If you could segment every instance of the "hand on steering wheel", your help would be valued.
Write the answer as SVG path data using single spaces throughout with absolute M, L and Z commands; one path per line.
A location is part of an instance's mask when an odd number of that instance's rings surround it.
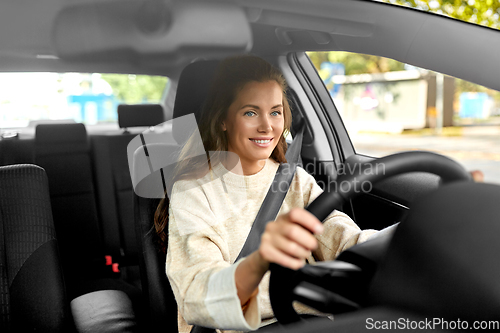
M 325 191 L 312 203 L 306 208 L 313 215 L 322 222 L 334 209 L 341 209 L 344 202 L 357 195 L 355 183 L 368 182 L 374 184 L 384 179 L 400 174 L 411 172 L 428 172 L 440 176 L 443 185 L 455 181 L 470 181 L 472 177 L 460 164 L 444 156 L 430 152 L 418 151 L 413 151 L 394 154 L 362 164 L 361 171 L 353 175 L 341 175 L 336 182 L 349 184 L 351 186 L 339 186 L 336 191 L 329 192 Z M 296 281 L 298 275 L 293 271 L 272 263 L 271 268 L 270 288 L 269 288 L 271 304 L 275 315 L 279 322 L 285 324 L 298 321 L 301 319 L 292 307 L 292 290 L 298 283 L 291 278 L 293 274 Z M 307 265 L 299 271 L 311 271 L 312 269 Z M 347 307 L 355 308 L 356 306 L 347 303 Z M 377 168 L 376 165 L 383 165 L 385 168 Z M 363 170 L 370 170 L 370 172 L 363 172 Z M 348 270 L 353 268 L 349 266 Z
M 305 261 L 318 246 L 317 239 L 312 235 L 321 233 L 323 229 L 321 222 L 312 214 L 306 210 L 294 208 L 290 210 L 287 214 L 280 215 L 276 220 L 268 223 L 264 232 L 262 235 L 259 250 L 261 257 L 268 262 L 276 263 L 284 267 L 296 270 L 304 266 Z

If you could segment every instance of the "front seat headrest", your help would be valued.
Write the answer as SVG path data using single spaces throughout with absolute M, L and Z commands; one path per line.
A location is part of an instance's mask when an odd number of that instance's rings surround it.
M 164 122 L 164 116 L 163 107 L 158 104 L 138 104 L 134 105 L 122 104 L 119 105 L 117 110 L 118 114 L 118 122 L 120 128 L 141 127 L 152 127 Z
M 220 62 L 219 60 L 202 60 L 190 64 L 183 69 L 179 79 L 173 113 L 173 119 L 178 118 L 189 114 L 194 113 L 197 122 L 199 122 L 202 109 L 208 94 L 213 77 Z M 186 133 L 182 129 L 173 125 L 173 137 L 178 142 L 185 142 Z

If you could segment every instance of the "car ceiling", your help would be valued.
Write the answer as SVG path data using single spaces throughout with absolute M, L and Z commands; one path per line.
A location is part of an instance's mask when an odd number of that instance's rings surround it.
M 382 3 L 359 0 L 238 0 L 231 1 L 183 0 L 151 0 L 147 1 L 129 0 L 8 0 L 0 2 L 0 71 L 56 71 L 109 72 L 147 74 L 161 74 L 175 77 L 184 65 L 199 57 L 221 57 L 233 53 L 250 52 L 261 55 L 274 55 L 297 51 L 348 51 L 382 56 L 468 80 L 500 91 L 500 65 L 500 31 L 462 22 L 442 16 Z M 166 8 L 166 19 L 175 22 L 152 33 L 133 34 L 137 22 L 134 11 L 125 12 L 113 9 L 144 2 Z M 201 23 L 198 28 L 176 25 L 181 20 L 178 8 L 182 2 L 195 8 L 208 3 L 219 8 L 232 8 L 233 12 L 226 15 L 238 17 L 224 26 L 216 10 L 206 10 L 206 15 L 193 14 Z M 80 9 L 81 20 L 74 20 L 74 16 L 63 16 L 69 9 Z M 103 6 L 108 6 L 107 16 L 98 18 L 91 16 L 102 11 Z M 201 34 L 211 30 L 213 35 L 196 39 L 196 33 Z M 121 56 L 128 47 L 136 49 L 126 57 Z M 224 45 L 219 42 L 230 34 L 233 38 Z M 99 25 L 99 19 L 105 20 L 105 25 Z M 172 42 L 173 31 L 178 37 Z

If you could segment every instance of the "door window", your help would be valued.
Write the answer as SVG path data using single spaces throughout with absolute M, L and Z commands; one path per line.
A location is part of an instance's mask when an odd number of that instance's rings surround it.
M 412 150 L 428 150 L 448 156 L 458 161 L 468 169 L 480 169 L 485 173 L 485 181 L 500 183 L 500 92 L 468 82 L 434 72 L 400 63 L 394 60 L 375 56 L 342 52 L 310 52 L 308 54 L 330 94 L 345 125 L 357 154 L 380 157 L 397 152 Z

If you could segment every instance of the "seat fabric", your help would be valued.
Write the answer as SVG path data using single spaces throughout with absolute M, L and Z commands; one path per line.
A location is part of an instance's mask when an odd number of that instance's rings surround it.
M 0 327 L 2 332 L 22 332 L 26 331 L 49 332 L 67 332 L 73 330 L 72 323 L 60 259 L 56 234 L 53 222 L 46 174 L 42 168 L 32 165 L 11 165 L 0 167 L 0 267 L 1 291 L 0 298 L 1 318 Z
M 106 265 L 105 255 L 112 254 L 105 252 L 95 195 L 94 178 L 91 162 L 90 144 L 84 124 L 45 124 L 37 126 L 35 140 L 35 162 L 45 168 L 48 176 L 50 193 L 55 226 L 61 249 L 62 259 L 70 301 L 82 295 L 101 290 L 119 290 L 125 292 L 132 301 L 138 320 L 142 320 L 142 303 L 140 284 L 134 285 L 124 280 L 125 274 L 114 272 L 111 265 Z
M 35 147 L 35 162 L 46 170 L 49 182 L 49 187 L 55 226 L 60 244 L 63 263 L 71 299 L 79 295 L 78 288 L 82 281 L 90 278 L 101 277 L 102 272 L 98 272 L 104 265 L 104 255 L 98 220 L 94 191 L 90 157 L 90 147 L 85 127 L 81 124 L 44 124 L 36 126 Z
M 167 278 L 165 274 L 166 255 L 160 251 L 157 245 L 153 227 L 154 215 L 160 199 L 152 199 L 142 198 L 136 195 L 135 204 L 136 228 L 143 254 L 140 259 L 141 273 L 145 302 L 148 306 L 149 319 L 151 332 L 177 331 L 177 305 Z M 185 68 L 181 74 L 178 84 L 173 114 L 173 118 L 182 117 L 193 112 L 198 122 L 203 104 L 206 98 L 211 81 L 219 62 L 212 60 L 192 63 Z M 186 134 L 182 131 L 176 130 L 175 119 L 172 126 L 172 132 L 174 139 L 178 142 L 184 142 Z

